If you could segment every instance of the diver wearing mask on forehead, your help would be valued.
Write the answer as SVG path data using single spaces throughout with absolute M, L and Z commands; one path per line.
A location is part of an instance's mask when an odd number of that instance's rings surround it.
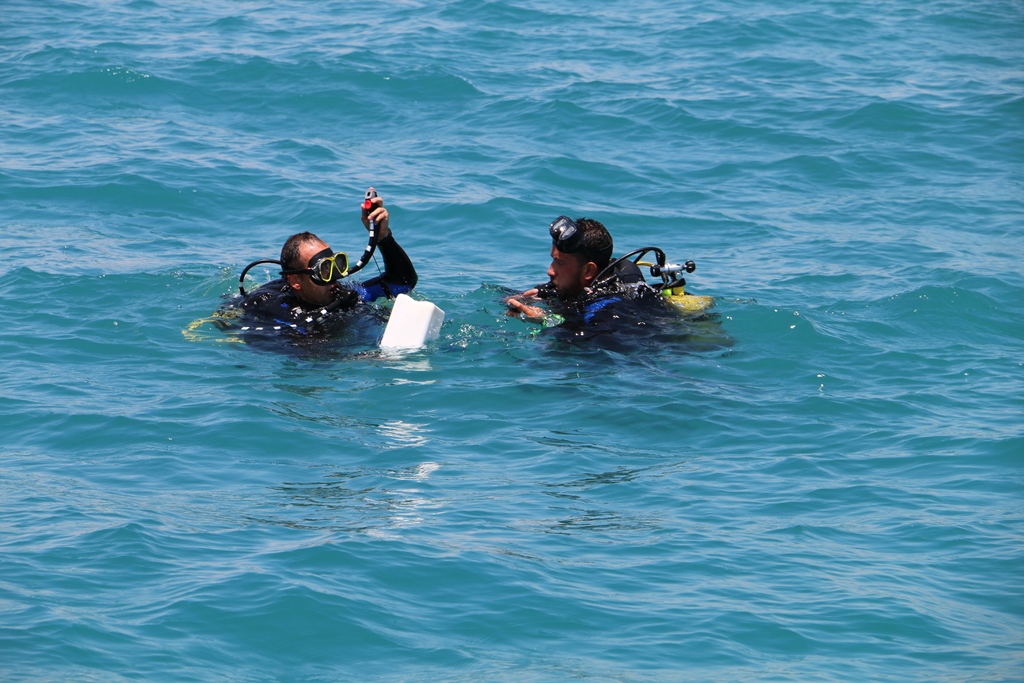
M 324 328 L 334 313 L 353 310 L 361 304 L 411 291 L 417 282 L 417 274 L 407 254 L 397 242 L 390 229 L 388 212 L 381 199 L 371 187 L 361 208 L 361 220 L 370 234 L 370 243 L 360 262 L 350 269 L 346 253 L 332 251 L 326 243 L 313 233 L 305 232 L 293 235 L 287 239 L 282 249 L 279 262 L 267 259 L 251 263 L 243 272 L 240 281 L 241 299 L 231 303 L 249 321 L 241 320 L 242 329 L 281 329 L 307 335 Z M 247 270 L 258 263 L 281 263 L 281 278 L 270 281 L 249 294 L 241 284 Z M 363 282 L 347 280 L 348 276 L 363 266 L 375 249 L 379 250 L 384 260 L 384 272 Z
M 554 220 L 549 228 L 552 243 L 550 254 L 552 260 L 547 272 L 549 282 L 506 299 L 508 315 L 544 325 L 580 329 L 605 323 L 614 324 L 637 318 L 640 305 L 650 310 L 650 305 L 663 308 L 662 298 L 656 290 L 647 284 L 638 265 L 625 257 L 612 261 L 613 241 L 609 232 L 600 221 L 587 218 L 574 219 L 563 215 Z

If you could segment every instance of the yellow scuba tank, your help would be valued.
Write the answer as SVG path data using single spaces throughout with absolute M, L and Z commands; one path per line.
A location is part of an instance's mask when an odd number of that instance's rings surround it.
M 709 309 L 714 305 L 714 298 L 710 296 L 701 296 L 684 293 L 684 286 L 676 286 L 674 287 L 661 290 L 662 295 L 671 303 L 685 313 L 696 315 L 703 313 Z
M 649 267 L 651 276 L 661 278 L 662 282 L 652 285 L 657 290 L 672 304 L 687 315 L 699 315 L 705 312 L 714 305 L 714 298 L 710 296 L 702 296 L 687 294 L 684 289 L 686 284 L 683 274 L 695 272 L 696 264 L 689 260 L 682 264 L 671 264 L 667 262 L 667 257 L 661 249 L 654 247 L 646 247 L 626 254 L 623 258 L 635 257 L 633 262 L 638 266 Z M 641 260 L 643 256 L 652 252 L 656 258 L 655 262 Z

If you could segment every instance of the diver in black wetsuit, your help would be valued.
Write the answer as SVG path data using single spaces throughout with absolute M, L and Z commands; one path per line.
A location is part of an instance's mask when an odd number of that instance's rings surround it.
M 508 315 L 549 326 L 557 325 L 572 328 L 581 328 L 612 320 L 627 312 L 635 312 L 640 308 L 665 308 L 662 297 L 646 283 L 639 267 L 627 259 L 617 260 L 609 269 L 614 241 L 604 225 L 593 219 L 561 216 L 550 225 L 552 241 L 551 255 L 552 261 L 548 269 L 549 282 L 507 299 Z M 549 310 L 535 304 L 536 300 L 546 300 Z
M 338 313 L 354 309 L 362 303 L 371 302 L 382 297 L 392 298 L 413 289 L 417 281 L 417 275 L 410 259 L 391 233 L 388 213 L 381 198 L 371 188 L 362 207 L 361 219 L 368 231 L 375 231 L 376 245 L 384 259 L 384 272 L 362 283 L 343 280 L 349 271 L 347 256 L 342 253 L 334 253 L 326 243 L 311 232 L 298 233 L 288 238 L 281 251 L 281 278 L 273 280 L 232 302 L 228 307 L 241 314 L 242 330 L 285 330 L 305 336 L 326 329 Z

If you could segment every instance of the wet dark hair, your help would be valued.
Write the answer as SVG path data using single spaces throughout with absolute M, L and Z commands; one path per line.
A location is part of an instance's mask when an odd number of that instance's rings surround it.
M 581 258 L 586 262 L 593 262 L 597 265 L 599 270 L 604 269 L 609 264 L 613 250 L 613 240 L 610 234 L 603 224 L 596 220 L 587 218 L 576 218 L 575 223 L 582 232 L 582 239 L 574 254 Z
M 289 237 L 284 244 L 281 251 L 280 259 L 282 266 L 282 270 L 300 270 L 306 268 L 308 264 L 300 262 L 299 257 L 301 245 L 310 242 L 323 242 L 318 236 L 308 231 L 295 234 Z

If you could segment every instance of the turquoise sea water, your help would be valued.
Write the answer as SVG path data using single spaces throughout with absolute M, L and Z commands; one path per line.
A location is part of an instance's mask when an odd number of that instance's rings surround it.
M 0 4 L 0 269 L 6 282 L 0 349 L 0 678 L 6 681 L 1018 681 L 1024 679 L 1024 187 L 1024 8 L 1019 1 L 864 2 L 417 2 L 14 2 Z M 421 273 L 417 294 L 446 310 L 441 337 L 419 353 L 383 356 L 374 349 L 386 308 L 348 335 L 297 353 L 232 343 L 210 326 L 189 327 L 218 307 L 248 261 L 276 255 L 286 235 L 306 228 L 356 255 L 366 242 L 357 207 L 369 184 L 387 200 L 395 233 Z M 612 229 L 618 251 L 651 244 L 698 263 L 689 290 L 717 297 L 716 317 L 629 344 L 560 344 L 503 315 L 502 287 L 526 288 L 546 278 L 549 222 L 560 213 L 597 217 Z

